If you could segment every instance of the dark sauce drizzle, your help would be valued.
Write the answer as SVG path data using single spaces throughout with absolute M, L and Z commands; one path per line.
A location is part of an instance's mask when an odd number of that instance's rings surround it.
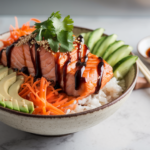
M 63 67 L 63 79 L 64 91 L 66 91 L 66 80 L 67 72 L 67 68 L 71 60 L 70 53 L 67 53 L 67 59 Z
M 150 48 L 148 48 L 146 52 L 147 57 L 150 57 Z
M 17 72 L 20 70 L 17 68 L 13 68 L 14 71 Z
M 0 61 L 2 57 L 2 54 L 5 49 L 2 49 L 0 52 Z
M 21 69 L 21 73 L 22 72 L 27 75 L 29 76 L 30 74 L 27 67 L 22 67 Z
M 42 76 L 41 68 L 40 61 L 40 54 L 38 50 L 39 46 L 40 47 L 36 42 L 35 47 L 35 64 L 36 70 L 35 68 L 36 73 L 34 78 L 36 81 L 37 78 L 41 78 Z
M 84 48 L 83 54 L 84 58 L 83 56 L 84 61 L 82 63 L 81 60 L 81 53 L 80 51 L 82 47 L 81 48 L 81 43 L 85 41 L 84 40 L 82 36 L 80 34 L 77 39 L 80 43 L 78 43 L 77 57 L 78 61 L 76 64 L 77 70 L 75 74 L 75 90 L 78 90 L 83 82 L 86 82 L 86 78 L 82 77 L 84 71 L 86 66 L 86 62 L 88 61 L 88 53 L 90 52 L 88 48 L 89 47 Z
M 101 87 L 102 78 L 103 76 L 104 64 L 103 59 L 100 57 L 99 56 L 100 62 L 97 67 L 98 76 L 99 76 L 98 80 L 97 81 L 97 85 L 95 89 L 95 93 L 96 95 L 99 91 Z
M 60 74 L 60 68 L 59 59 L 60 53 L 58 52 L 56 53 L 55 62 L 55 72 L 56 80 L 55 87 L 53 88 L 57 89 L 60 88 L 60 83 L 61 79 Z

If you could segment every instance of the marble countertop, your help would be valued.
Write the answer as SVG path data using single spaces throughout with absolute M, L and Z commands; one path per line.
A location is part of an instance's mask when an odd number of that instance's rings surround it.
M 23 132 L 12 128 L 0 122 L 0 150 L 64 150 L 101 150 L 150 150 L 150 88 L 147 89 L 133 91 L 131 95 L 124 105 L 114 114 L 106 120 L 99 124 L 93 127 L 80 132 L 65 136 L 59 137 L 44 137 Z M 117 17 L 81 17 L 73 16 L 76 25 L 80 26 L 94 29 L 100 27 L 106 28 L 105 33 L 110 34 L 115 33 L 118 35 L 118 39 L 124 40 L 126 44 L 130 44 L 134 49 L 133 51 L 136 55 L 137 53 L 136 47 L 139 40 L 145 37 L 150 35 L 150 18 L 145 18 Z M 0 34 L 8 30 L 10 24 L 14 25 L 14 18 L 11 16 L 0 16 Z M 26 16 L 22 17 L 20 16 L 18 17 L 20 25 L 30 19 L 30 16 Z M 39 19 L 43 21 L 46 17 L 40 15 Z

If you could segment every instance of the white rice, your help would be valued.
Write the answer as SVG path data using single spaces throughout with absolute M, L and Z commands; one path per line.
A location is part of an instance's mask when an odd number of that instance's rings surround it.
M 98 94 L 94 94 L 87 97 L 83 99 L 78 101 L 78 105 L 77 105 L 76 109 L 70 112 L 70 110 L 67 111 L 67 115 L 69 113 L 75 113 L 84 111 L 98 107 L 110 102 L 114 100 L 120 96 L 123 92 L 125 89 L 125 82 L 124 80 L 118 81 L 117 80 L 114 76 L 99 92 Z

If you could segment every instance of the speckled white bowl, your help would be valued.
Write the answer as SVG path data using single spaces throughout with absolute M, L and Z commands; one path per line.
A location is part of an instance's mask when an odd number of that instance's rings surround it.
M 138 52 L 142 58 L 144 60 L 149 63 L 150 63 L 150 58 L 146 56 L 146 52 L 148 48 L 149 50 L 150 46 L 150 36 L 147 37 L 141 40 L 138 44 L 137 48 Z
M 77 132 L 82 130 L 93 126 L 99 123 L 104 120 L 118 110 L 128 97 L 131 93 L 135 85 L 138 74 L 138 68 L 136 63 L 130 70 L 128 74 L 126 75 L 125 80 L 127 89 L 126 90 L 120 97 L 116 99 L 112 102 L 97 108 L 86 111 L 80 113 L 56 116 L 49 116 L 35 115 L 27 114 L 11 110 L 0 106 L 0 121 L 10 126 L 20 130 L 36 134 L 50 136 L 58 136 L 72 133 Z M 79 33 L 91 31 L 90 29 L 87 29 L 79 27 L 74 27 L 74 32 L 77 36 Z M 6 34 L 5 32 L 0 38 L 3 38 Z

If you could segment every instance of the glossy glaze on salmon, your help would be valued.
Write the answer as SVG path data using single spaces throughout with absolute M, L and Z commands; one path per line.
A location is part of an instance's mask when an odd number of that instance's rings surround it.
M 37 49 L 35 42 L 31 44 L 30 41 L 29 41 L 18 46 L 16 45 L 10 49 L 9 48 L 10 54 L 10 59 L 7 55 L 8 48 L 2 52 L 1 59 L 1 63 L 6 66 L 8 66 L 8 58 L 10 62 L 9 66 L 12 68 L 16 68 L 20 70 L 24 67 L 27 67 L 28 70 L 31 75 L 34 76 L 38 75 L 38 77 L 43 76 L 49 80 L 53 80 L 57 85 L 57 88 L 62 87 L 65 92 L 69 95 L 78 96 L 85 96 L 85 97 L 96 92 L 96 88 L 100 89 L 100 88 L 104 87 L 107 82 L 112 78 L 113 74 L 112 67 L 105 61 L 90 53 L 86 45 L 83 44 L 81 40 L 82 37 L 80 35 L 80 40 L 76 40 L 74 43 L 74 49 L 72 52 L 68 53 L 63 53 L 59 52 L 55 53 L 50 50 L 45 48 L 45 46 L 40 46 L 39 44 Z M 37 66 L 37 62 L 39 63 L 38 69 Z M 100 70 L 101 74 L 101 77 L 99 73 L 98 73 Z M 40 73 L 38 74 L 39 71 Z

